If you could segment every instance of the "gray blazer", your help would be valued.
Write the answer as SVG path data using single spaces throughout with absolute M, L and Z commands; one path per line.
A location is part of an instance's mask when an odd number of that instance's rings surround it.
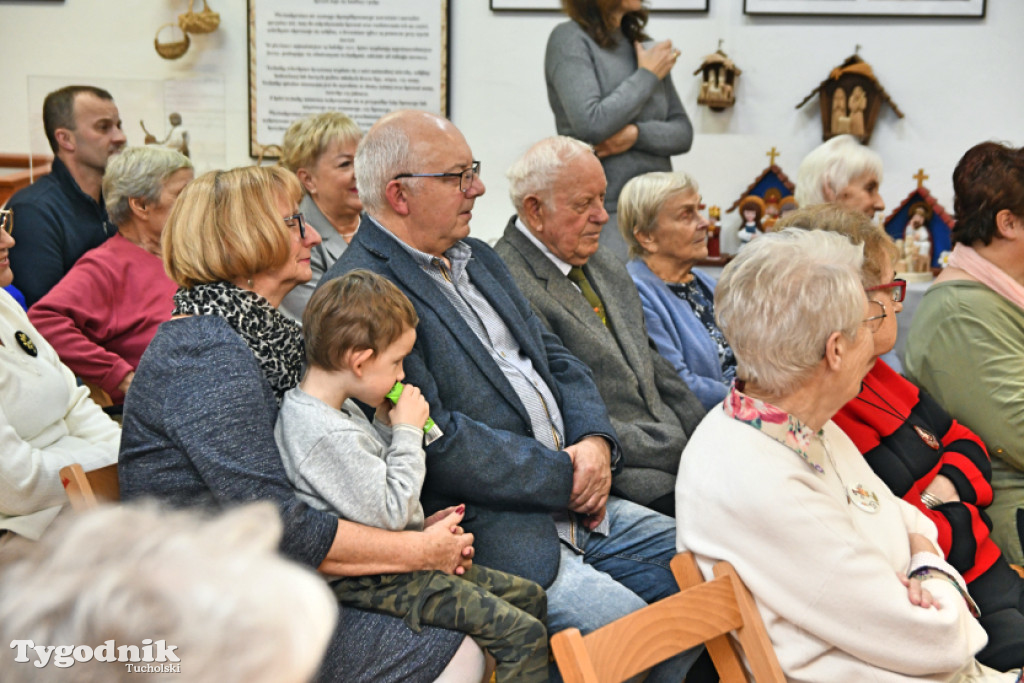
M 680 456 L 688 438 L 705 414 L 703 406 L 666 360 L 653 348 L 647 335 L 642 306 L 635 285 L 620 260 L 602 246 L 584 267 L 584 272 L 605 306 L 609 327 L 604 326 L 574 284 L 516 227 L 513 215 L 495 249 L 507 265 L 515 281 L 541 319 L 560 338 L 565 347 L 590 367 L 622 447 L 624 466 L 613 482 L 613 493 L 644 505 L 673 492 Z
M 304 215 L 306 223 L 313 226 L 321 236 L 322 242 L 311 250 L 310 264 L 313 275 L 309 282 L 299 284 L 285 296 L 279 308 L 285 315 L 300 323 L 305 309 L 322 276 L 338 259 L 348 246 L 344 238 L 338 233 L 313 200 L 307 193 L 300 202 L 299 209 Z

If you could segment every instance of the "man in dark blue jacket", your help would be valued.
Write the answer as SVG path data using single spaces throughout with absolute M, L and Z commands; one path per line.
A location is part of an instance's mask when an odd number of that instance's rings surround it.
M 476 559 L 481 564 L 531 578 L 548 591 L 550 632 L 576 626 L 585 633 L 678 590 L 668 565 L 675 552 L 674 520 L 609 494 L 613 469 L 619 467 L 619 444 L 588 368 L 564 348 L 534 314 L 498 255 L 483 242 L 468 237 L 474 201 L 486 191 L 470 148 L 461 133 L 446 119 L 421 111 L 399 111 L 381 118 L 362 140 L 356 155 L 357 184 L 366 214 L 351 245 L 324 277 L 325 281 L 359 267 L 392 279 L 413 302 L 420 320 L 415 347 L 405 361 L 406 380 L 421 389 L 444 436 L 427 446 L 427 474 L 422 496 L 425 511 L 466 503 L 465 528 L 475 534 Z M 688 652 L 660 666 L 648 680 L 681 680 L 694 654 Z
M 32 305 L 52 288 L 85 252 L 101 244 L 117 231 L 109 222 L 101 194 L 101 185 L 108 158 L 121 151 L 126 141 L 117 107 L 108 91 L 91 86 L 68 86 L 47 95 L 43 107 L 44 129 L 54 157 L 50 173 L 12 196 L 7 205 L 13 212 L 15 246 L 12 252 L 12 268 L 15 286 L 24 294 L 27 304 Z

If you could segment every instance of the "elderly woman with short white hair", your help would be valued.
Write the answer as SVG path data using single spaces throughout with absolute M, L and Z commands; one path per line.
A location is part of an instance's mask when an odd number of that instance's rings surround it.
M 101 388 L 116 407 L 121 405 L 140 359 L 160 324 L 170 319 L 176 285 L 166 274 L 161 256 L 161 237 L 166 220 L 179 193 L 193 178 L 192 162 L 179 152 L 156 146 L 133 147 L 110 159 L 103 178 L 103 194 L 110 219 L 118 227 L 118 233 L 98 247 L 84 254 L 63 278 L 28 311 L 29 318 L 71 370 L 89 384 Z
M 863 213 L 871 218 L 886 207 L 879 193 L 879 189 L 883 174 L 883 164 L 880 156 L 850 135 L 839 135 L 823 143 L 804 158 L 798 170 L 795 198 L 801 208 L 826 203 L 834 203 Z
M 187 680 L 191 683 L 305 683 L 315 675 L 337 619 L 337 605 L 325 584 L 313 573 L 276 553 L 283 524 L 272 504 L 262 503 L 237 508 L 211 519 L 195 511 L 169 511 L 150 505 L 109 506 L 67 518 L 38 544 L 9 543 L 0 566 L 0 664 L 5 683 L 22 683 L 65 680 L 129 683 L 139 680 Z M 58 646 L 43 657 L 27 645 L 31 638 L 37 648 Z
M 710 408 L 722 400 L 735 376 L 736 362 L 733 352 L 715 320 L 714 298 L 715 281 L 706 274 L 693 269 L 707 254 L 708 219 L 701 211 L 701 199 L 697 182 L 688 174 L 680 172 L 652 172 L 633 178 L 625 185 L 619 198 L 619 229 L 628 247 L 630 258 L 627 268 L 638 289 L 649 334 L 657 349 L 670 363 L 706 408 Z
M 920 511 L 893 495 L 830 417 L 859 392 L 861 381 L 875 361 L 873 333 L 883 319 L 881 305 L 868 301 L 861 282 L 862 248 L 839 235 L 790 229 L 765 235 L 750 244 L 725 268 L 716 293 L 717 316 L 738 360 L 738 380 L 720 409 L 711 410 L 689 441 L 683 455 L 676 489 L 678 546 L 693 551 L 705 573 L 718 560 L 731 562 L 754 597 L 788 681 L 1015 681 L 1019 672 L 1000 674 L 977 663 L 973 656 L 986 642 L 985 632 L 972 615 L 975 608 L 961 577 L 936 548 L 937 529 Z

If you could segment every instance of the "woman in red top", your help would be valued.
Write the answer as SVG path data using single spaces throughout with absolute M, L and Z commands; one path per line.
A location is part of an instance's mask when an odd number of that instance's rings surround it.
M 832 418 L 860 449 L 869 465 L 895 494 L 919 508 L 938 528 L 940 546 L 950 564 L 962 574 L 981 612 L 980 622 L 988 634 L 990 643 L 977 655 L 977 660 L 1000 671 L 1024 665 L 1024 580 L 1011 567 L 989 535 L 991 523 L 983 510 L 992 502 L 991 469 L 985 445 L 976 434 L 950 417 L 937 402 L 879 359 L 863 381 L 860 393 Z M 906 283 L 895 280 L 893 261 L 896 251 L 891 239 L 865 216 L 834 205 L 820 205 L 788 214 L 776 226 L 827 230 L 844 234 L 853 242 L 864 245 L 863 282 L 883 321 L 874 336 L 876 356 L 893 349 L 897 332 L 896 314 L 900 312 Z
M 119 231 L 100 246 L 83 255 L 57 285 L 31 307 L 27 314 L 34 325 L 59 354 L 61 361 L 88 384 L 102 389 L 119 410 L 142 355 L 160 324 L 170 319 L 177 285 L 166 275 L 161 255 L 161 237 L 165 223 L 178 194 L 193 177 L 191 160 L 174 150 L 149 145 L 127 149 L 108 162 L 103 181 L 103 195 L 109 216 Z

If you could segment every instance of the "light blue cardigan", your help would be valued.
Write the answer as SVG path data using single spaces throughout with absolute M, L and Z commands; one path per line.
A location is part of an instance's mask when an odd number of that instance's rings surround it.
M 643 306 L 648 333 L 659 351 L 672 365 L 705 407 L 709 409 L 725 398 L 728 388 L 724 380 L 716 344 L 690 306 L 676 296 L 660 278 L 640 259 L 633 259 L 626 266 L 638 289 Z M 695 277 L 713 293 L 715 289 L 715 281 L 703 273 L 693 270 Z

